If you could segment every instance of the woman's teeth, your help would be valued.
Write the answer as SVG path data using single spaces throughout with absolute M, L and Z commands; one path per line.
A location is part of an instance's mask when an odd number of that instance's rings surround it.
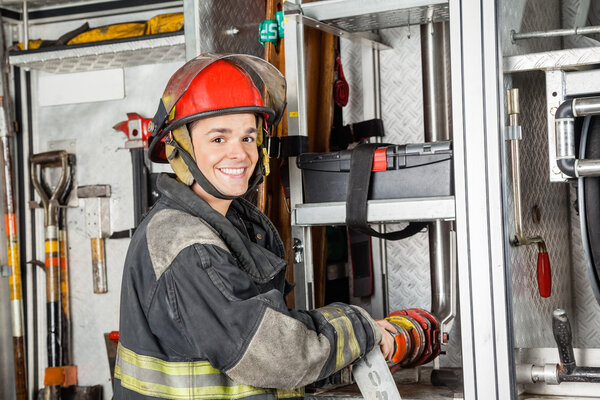
M 220 171 L 228 175 L 240 175 L 244 172 L 245 168 L 221 168 Z

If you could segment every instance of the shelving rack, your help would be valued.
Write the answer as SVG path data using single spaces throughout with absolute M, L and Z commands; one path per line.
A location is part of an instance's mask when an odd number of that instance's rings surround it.
M 173 34 L 146 36 L 132 39 L 125 39 L 94 43 L 90 45 L 81 45 L 67 46 L 57 49 L 44 49 L 14 52 L 9 57 L 9 63 L 14 66 L 39 70 L 51 73 L 66 73 L 83 72 L 106 69 L 121 68 L 179 60 L 185 60 L 185 40 L 183 32 L 177 32 Z
M 380 0 L 365 2 L 358 0 L 338 0 L 318 1 L 304 4 L 298 0 L 285 3 L 286 76 L 288 83 L 288 134 L 307 136 L 304 64 L 304 26 L 310 26 L 364 44 L 362 53 L 365 118 L 380 117 L 378 52 L 389 48 L 375 32 L 379 29 L 450 20 L 452 85 L 455 197 L 378 201 L 369 201 L 369 223 L 386 223 L 400 221 L 444 219 L 456 221 L 464 388 L 465 399 L 500 399 L 517 398 L 512 370 L 513 360 L 507 296 L 507 274 L 504 268 L 504 239 L 502 218 L 501 151 L 502 98 L 498 52 L 496 8 L 494 3 L 481 0 L 450 1 L 446 0 L 412 0 L 406 1 Z M 314 304 L 312 259 L 310 225 L 344 224 L 345 208 L 343 203 L 304 204 L 300 171 L 291 158 L 290 167 L 293 248 L 295 253 L 294 272 L 297 308 L 311 308 Z M 376 279 L 378 266 L 374 265 Z

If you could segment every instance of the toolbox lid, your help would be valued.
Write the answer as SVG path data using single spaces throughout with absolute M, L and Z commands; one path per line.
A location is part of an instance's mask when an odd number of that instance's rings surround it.
M 440 142 L 398 145 L 388 144 L 383 144 L 376 151 L 376 156 L 372 165 L 370 166 L 373 171 L 379 171 L 384 169 L 381 167 L 383 161 L 386 166 L 386 170 L 392 170 L 417 167 L 447 160 L 452 158 L 451 141 L 444 141 Z M 341 150 L 343 151 L 324 153 L 304 153 L 299 155 L 297 159 L 297 165 L 300 169 L 307 170 L 338 172 L 348 172 L 350 169 L 352 150 Z M 383 154 L 385 154 L 385 161 L 383 159 Z M 385 148 L 385 152 L 381 151 Z

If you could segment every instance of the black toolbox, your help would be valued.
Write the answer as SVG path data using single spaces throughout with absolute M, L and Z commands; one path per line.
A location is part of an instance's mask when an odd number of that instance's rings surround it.
M 373 170 L 369 187 L 369 199 L 395 199 L 454 195 L 451 141 L 427 143 L 398 145 L 383 144 L 375 150 L 372 165 L 363 167 Z M 351 161 L 352 149 L 327 153 L 304 153 L 298 156 L 297 165 L 302 171 L 305 203 L 335 202 L 346 201 Z

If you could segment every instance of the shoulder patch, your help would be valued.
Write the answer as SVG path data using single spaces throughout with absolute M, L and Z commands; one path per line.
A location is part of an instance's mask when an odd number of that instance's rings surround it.
M 194 244 L 202 244 L 213 245 L 221 248 L 228 252 L 229 250 L 216 231 L 202 219 L 191 215 L 182 211 L 171 209 L 166 209 L 158 212 L 154 215 L 147 225 L 146 230 L 146 235 L 149 253 L 153 266 L 157 281 L 161 276 L 163 272 L 168 268 L 179 253 L 184 249 Z

